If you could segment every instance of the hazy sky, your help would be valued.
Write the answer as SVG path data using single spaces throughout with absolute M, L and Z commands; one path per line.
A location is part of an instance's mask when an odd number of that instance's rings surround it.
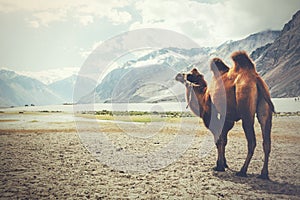
M 200 46 L 214 46 L 226 41 L 240 39 L 250 34 L 268 29 L 280 30 L 285 23 L 289 21 L 294 13 L 300 9 L 300 0 L 250 0 L 246 1 L 238 0 L 145 0 L 138 1 L 130 0 L 11 0 L 0 0 L 0 67 L 21 71 L 39 71 L 59 68 L 74 67 L 80 67 L 90 52 L 103 41 L 124 32 L 140 28 L 162 28 L 172 30 L 183 34 L 198 42 Z

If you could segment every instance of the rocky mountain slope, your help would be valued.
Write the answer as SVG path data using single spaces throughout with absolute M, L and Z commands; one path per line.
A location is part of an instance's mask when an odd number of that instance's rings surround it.
M 253 34 L 243 39 L 235 41 L 230 41 L 226 42 L 215 49 L 215 52 L 214 52 L 210 55 L 214 57 L 219 57 L 223 59 L 227 64 L 231 65 L 232 62 L 230 56 L 234 51 L 240 50 L 244 50 L 249 53 L 253 52 L 255 50 L 271 43 L 279 36 L 280 32 L 281 31 L 276 31 L 268 30 L 266 31 L 265 31 Z
M 272 97 L 291 97 L 300 96 L 300 30 L 300 11 L 298 11 L 289 22 L 285 24 L 278 38 L 271 44 L 264 48 L 262 52 L 257 55 L 256 64 L 258 72 L 263 76 L 270 88 L 271 93 Z

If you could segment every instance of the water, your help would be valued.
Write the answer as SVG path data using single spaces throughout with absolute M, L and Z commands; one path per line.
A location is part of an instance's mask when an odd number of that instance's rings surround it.
M 272 99 L 272 100 L 275 107 L 275 111 L 278 112 L 299 112 L 300 110 L 300 101 L 295 101 L 295 98 L 276 98 Z
M 115 104 L 107 103 L 88 104 L 70 105 L 59 105 L 37 106 L 21 107 L 9 108 L 1 109 L 1 111 L 8 112 L 19 112 L 23 111 L 24 112 L 47 111 L 52 112 L 57 111 L 69 113 L 75 112 L 98 111 L 102 110 L 119 111 L 144 111 L 151 112 L 155 111 L 160 112 L 174 111 L 183 112 L 187 112 L 191 110 L 186 109 L 187 102 L 164 102 L 162 103 L 128 103 L 130 104 L 122 103 L 113 103 Z M 274 98 L 272 100 L 275 106 L 276 112 L 295 112 L 300 111 L 300 101 L 297 101 L 293 98 Z

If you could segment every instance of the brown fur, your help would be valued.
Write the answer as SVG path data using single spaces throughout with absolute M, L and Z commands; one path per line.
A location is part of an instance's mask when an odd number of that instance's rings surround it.
M 255 72 L 255 66 L 254 64 L 245 51 L 237 51 L 232 54 L 231 57 L 234 62 L 234 68 L 233 66 L 234 71 L 239 71 L 241 69 L 249 70 L 250 71 Z
M 242 120 L 242 124 L 248 144 L 248 153 L 243 168 L 236 174 L 240 176 L 245 176 L 256 145 L 256 140 L 254 130 L 254 119 L 255 113 L 261 126 L 263 137 L 263 147 L 265 154 L 264 165 L 261 173 L 260 178 L 268 179 L 268 161 L 271 148 L 271 141 L 270 137 L 272 122 L 272 112 L 274 112 L 274 106 L 270 98 L 270 94 L 267 86 L 260 76 L 256 72 L 254 63 L 252 61 L 244 51 L 240 51 L 232 53 L 232 58 L 234 62 L 234 66 L 230 69 L 225 65 L 221 59 L 217 58 L 213 59 L 211 63 L 211 68 L 214 74 L 212 82 L 212 87 L 208 88 L 206 83 L 202 75 L 198 71 L 194 69 L 189 74 L 178 74 L 175 79 L 183 83 L 191 82 L 194 84 L 186 84 L 188 102 L 191 109 L 196 115 L 202 118 L 206 127 L 209 128 L 214 135 L 218 152 L 217 166 L 214 169 L 218 171 L 224 171 L 227 166 L 225 155 L 225 147 L 227 143 L 227 137 L 228 131 L 232 129 L 235 121 Z M 183 80 L 185 76 L 187 80 Z M 224 101 L 227 104 L 224 106 Z

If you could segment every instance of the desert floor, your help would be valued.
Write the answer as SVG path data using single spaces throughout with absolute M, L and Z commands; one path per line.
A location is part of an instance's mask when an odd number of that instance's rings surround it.
M 257 178 L 263 165 L 263 157 L 261 133 L 258 123 L 256 123 L 257 148 L 250 164 L 247 178 L 238 177 L 234 174 L 240 169 L 246 156 L 246 140 L 239 121 L 229 134 L 228 143 L 226 151 L 227 161 L 230 168 L 223 172 L 216 172 L 212 170 L 216 160 L 216 151 L 214 146 L 208 149 L 206 153 L 201 155 L 203 143 L 206 137 L 212 138 L 199 119 L 192 117 L 187 118 L 182 121 L 178 120 L 152 123 L 150 127 L 145 123 L 116 123 L 112 121 L 99 121 L 99 129 L 95 128 L 86 117 L 76 117 L 76 122 L 80 122 L 84 128 L 76 126 L 71 114 L 59 113 L 0 113 L 0 181 L 0 199 L 115 199 L 161 199 L 165 198 L 176 199 L 282 199 L 300 199 L 300 116 L 282 116 L 273 118 L 272 145 L 269 168 L 271 181 L 262 180 Z M 142 155 L 153 152 L 159 152 L 179 134 L 183 137 L 182 143 L 184 147 L 184 137 L 192 138 L 191 143 L 187 147 L 186 152 L 178 151 L 179 156 L 170 163 L 163 167 L 144 168 L 141 166 L 142 171 L 135 171 L 125 167 L 122 171 L 122 160 L 116 168 L 113 162 L 109 164 L 101 162 L 101 158 L 97 157 L 97 151 L 85 148 L 85 134 L 103 132 L 120 152 L 138 153 Z M 108 159 L 114 153 L 105 152 L 102 156 Z M 171 158 L 176 149 L 169 151 Z M 147 161 L 150 167 L 152 162 L 150 157 Z M 123 162 L 136 162 L 133 160 L 127 160 Z M 91 141 L 98 143 L 96 139 Z

